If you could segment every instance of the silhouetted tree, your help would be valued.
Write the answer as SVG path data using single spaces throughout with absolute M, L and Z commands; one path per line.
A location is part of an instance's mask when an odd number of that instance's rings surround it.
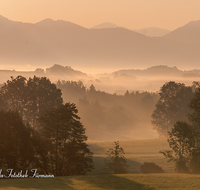
M 193 143 L 190 160 L 190 167 L 192 171 L 192 172 L 199 173 L 200 173 L 200 135 L 200 97 L 200 83 L 198 82 L 193 82 L 193 88 L 195 92 L 193 97 L 189 105 L 190 110 L 191 108 L 191 112 L 192 113 L 188 114 L 188 119 L 192 128 Z
M 105 163 L 106 167 L 110 170 L 115 174 L 119 174 L 126 173 L 127 171 L 127 167 L 128 167 L 126 159 L 124 156 L 125 152 L 124 153 L 124 149 L 119 146 L 119 141 L 115 141 L 114 144 L 115 144 L 114 149 L 109 149 L 107 152 L 107 158 L 105 159 Z
M 1 97 L 3 101 L 6 105 L 6 110 L 17 110 L 20 114 L 23 119 L 24 114 L 25 114 L 27 98 L 26 93 L 27 93 L 26 78 L 21 76 L 19 76 L 15 78 L 11 77 L 11 80 L 9 80 L 1 87 L 0 91 Z
M 44 77 L 38 77 L 34 76 L 33 78 L 29 78 L 28 81 L 25 77 L 19 76 L 15 78 L 11 77 L 11 80 L 9 80 L 1 87 L 0 92 L 1 101 L 3 101 L 4 105 L 4 110 L 17 110 L 20 114 L 23 120 L 29 123 L 31 126 L 36 127 L 37 121 L 37 119 L 41 114 L 43 112 L 47 109 L 51 108 L 56 107 L 62 104 L 61 91 L 61 90 L 56 88 L 55 84 L 52 84 L 48 78 Z
M 159 95 L 161 96 L 160 97 L 156 105 L 156 109 L 153 111 L 152 118 L 152 124 L 156 127 L 154 127 L 158 132 L 161 136 L 162 135 L 166 136 L 176 122 L 177 121 L 187 121 L 186 115 L 190 112 L 188 105 L 190 102 L 193 96 L 192 87 L 186 87 L 185 84 L 177 83 L 171 81 L 162 86 Z
M 79 99 L 82 98 L 86 97 L 86 87 L 84 86 L 82 81 L 77 81 L 79 82 L 73 81 L 67 81 L 61 80 L 63 81 L 58 80 L 58 82 L 56 84 L 57 88 L 61 89 L 62 93 L 62 96 L 65 102 L 71 102 L 78 103 Z
M 88 92 L 95 92 L 96 90 L 95 86 L 92 84 L 91 85 L 89 88 Z
M 50 147 L 48 155 L 49 156 L 48 161 L 48 170 L 56 175 L 80 175 L 84 174 L 89 171 L 93 168 L 93 164 L 92 157 L 93 153 L 88 149 L 88 145 L 86 143 L 87 138 L 85 135 L 85 127 L 81 124 L 79 116 L 77 115 L 78 111 L 76 108 L 75 104 L 66 103 L 65 105 L 62 105 L 57 108 L 50 109 L 45 112 L 39 119 L 41 127 L 41 134 L 45 139 L 49 141 Z
M 168 142 L 169 144 L 170 150 L 160 151 L 165 157 L 169 159 L 169 162 L 173 161 L 176 165 L 176 171 L 179 172 L 188 172 L 189 170 L 188 162 L 189 163 L 190 162 L 191 154 L 192 150 L 194 146 L 194 141 L 192 127 L 186 122 L 177 121 L 169 134 Z
M 38 77 L 34 76 L 33 78 L 29 78 L 27 82 L 27 102 L 26 106 L 27 110 L 26 119 L 33 127 L 37 127 L 37 120 L 41 115 L 44 112 L 49 109 L 58 107 L 62 104 L 63 100 L 61 96 L 62 95 L 61 90 L 57 88 L 55 84 L 51 83 L 51 81 L 45 77 Z
M 40 163 L 44 157 L 45 157 L 46 153 L 43 142 L 37 132 L 35 131 L 27 125 L 24 124 L 18 112 L 16 111 L 7 111 L 1 110 L 0 113 L 0 167 L 3 169 L 7 169 L 11 168 L 15 170 L 20 170 L 31 169 L 31 167 L 37 167 L 38 169 L 38 163 Z
M 168 142 L 171 150 L 167 150 L 160 152 L 163 153 L 168 159 L 169 157 L 169 161 L 172 161 L 176 163 L 176 170 L 180 172 L 185 172 L 200 173 L 200 138 L 199 140 L 200 132 L 200 118 L 199 120 L 200 114 L 200 84 L 197 82 L 193 82 L 193 86 L 192 87 L 195 93 L 189 105 L 190 110 L 192 111 L 187 115 L 188 117 L 188 122 L 178 121 L 174 126 L 169 134 Z

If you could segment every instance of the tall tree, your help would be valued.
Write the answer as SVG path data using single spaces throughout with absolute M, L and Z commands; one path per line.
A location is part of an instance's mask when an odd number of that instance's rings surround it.
M 165 157 L 169 159 L 169 162 L 175 162 L 176 170 L 178 172 L 187 172 L 189 171 L 189 167 L 188 164 L 190 160 L 192 150 L 194 146 L 194 141 L 192 127 L 186 122 L 177 121 L 169 134 L 168 142 L 169 144 L 170 150 L 160 151 Z
M 195 92 L 193 97 L 189 105 L 190 110 L 192 111 L 187 115 L 188 119 L 188 122 L 178 121 L 176 123 L 169 134 L 168 143 L 169 141 L 169 146 L 171 150 L 167 150 L 160 152 L 163 153 L 168 159 L 169 157 L 169 161 L 173 161 L 176 163 L 176 167 L 177 171 L 181 172 L 185 172 L 187 171 L 195 173 L 200 173 L 200 137 L 199 139 L 200 133 L 200 121 L 199 116 L 200 118 L 200 86 L 198 82 L 194 82 L 192 88 L 193 88 Z
M 37 121 L 37 119 L 41 114 L 43 112 L 47 109 L 51 108 L 56 107 L 62 104 L 61 91 L 60 89 L 57 89 L 55 84 L 52 84 L 50 80 L 45 77 L 38 77 L 34 76 L 33 78 L 29 78 L 28 81 L 25 77 L 19 76 L 15 78 L 11 77 L 11 80 L 9 80 L 1 87 L 0 92 L 1 101 L 5 104 L 3 107 L 6 110 L 18 110 L 23 120 L 29 123 L 31 126 L 36 127 Z
M 87 138 L 85 135 L 85 127 L 81 124 L 79 116 L 77 115 L 78 111 L 76 108 L 75 104 L 66 103 L 65 105 L 62 105 L 57 108 L 53 108 L 45 112 L 39 119 L 41 127 L 41 135 L 48 140 L 50 144 L 49 155 L 49 171 L 53 172 L 56 175 L 77 175 L 84 174 L 88 171 L 90 171 L 93 167 L 92 155 L 93 153 L 88 149 L 88 145 L 86 143 Z
M 196 173 L 200 173 L 200 118 L 199 120 L 200 114 L 200 83 L 198 82 L 193 82 L 193 87 L 195 92 L 193 97 L 189 105 L 190 110 L 191 108 L 191 112 L 192 113 L 188 114 L 188 119 L 191 124 L 193 133 L 193 138 L 194 140 L 192 152 L 191 151 L 190 164 L 191 170 Z
M 160 97 L 156 105 L 156 109 L 153 111 L 152 118 L 152 124 L 156 127 L 154 127 L 158 132 L 160 135 L 167 136 L 168 134 L 171 130 L 176 121 L 187 121 L 187 117 L 186 116 L 190 111 L 188 105 L 190 102 L 194 94 L 191 87 L 190 86 L 186 87 L 185 84 L 181 83 L 177 83 L 170 81 L 162 86 L 159 95 L 161 96 Z
M 26 78 L 21 76 L 19 76 L 15 78 L 11 77 L 11 80 L 9 80 L 1 87 L 0 92 L 2 100 L 4 103 L 5 104 L 4 109 L 9 110 L 9 109 L 14 110 L 19 112 L 22 118 L 23 118 L 25 110 L 26 103 L 27 101 L 27 97 L 26 92 L 27 94 Z
M 0 113 L 0 167 L 4 169 L 12 168 L 12 169 L 16 170 L 20 170 L 31 169 L 31 167 L 39 167 L 38 162 L 39 164 L 44 157 L 45 157 L 46 153 L 43 142 L 42 143 L 41 139 L 36 131 L 35 131 L 27 125 L 24 124 L 18 112 L 16 111 L 7 111 L 1 110 Z
M 122 174 L 127 172 L 127 167 L 128 167 L 126 159 L 124 155 L 125 154 L 124 149 L 119 146 L 119 141 L 115 142 L 114 141 L 115 146 L 114 144 L 114 149 L 109 149 L 107 152 L 107 158 L 105 159 L 105 163 L 106 167 L 110 170 L 115 174 Z
M 33 127 L 37 126 L 37 120 L 41 115 L 44 112 L 48 109 L 55 108 L 61 105 L 63 101 L 62 97 L 60 96 L 62 95 L 61 90 L 57 88 L 55 84 L 51 83 L 51 81 L 45 77 L 38 77 L 34 76 L 33 78 L 29 78 L 27 82 L 27 102 L 26 106 L 27 110 L 26 119 Z

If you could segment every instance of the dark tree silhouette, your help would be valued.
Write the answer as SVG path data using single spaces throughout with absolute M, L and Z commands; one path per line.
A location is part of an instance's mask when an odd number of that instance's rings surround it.
M 194 146 L 194 141 L 192 127 L 186 122 L 180 121 L 176 123 L 169 134 L 168 142 L 169 144 L 170 150 L 160 151 L 165 157 L 169 159 L 169 162 L 173 161 L 176 165 L 176 171 L 179 172 L 188 172 L 189 170 L 188 164 L 191 157 L 191 152 Z
M 55 108 L 61 105 L 63 101 L 62 97 L 60 96 L 62 95 L 61 90 L 57 88 L 55 84 L 51 83 L 51 81 L 45 77 L 38 77 L 34 76 L 33 78 L 29 78 L 27 82 L 27 102 L 26 106 L 27 110 L 26 119 L 33 127 L 37 127 L 37 120 L 41 115 L 42 113 L 48 109 Z
M 29 123 L 32 127 L 36 127 L 37 125 L 37 119 L 41 114 L 43 112 L 47 109 L 51 108 L 56 107 L 62 104 L 61 91 L 61 90 L 56 88 L 55 84 L 52 84 L 49 79 L 45 77 L 41 77 L 41 78 L 34 76 L 33 78 L 29 78 L 28 81 L 25 77 L 19 76 L 15 78 L 11 77 L 11 80 L 9 80 L 1 87 L 0 92 L 0 98 L 1 100 L 4 104 L 3 109 L 6 110 L 17 110 L 20 114 L 22 118 L 25 122 L 29 122 Z
M 65 102 L 71 102 L 78 103 L 79 99 L 85 97 L 86 95 L 86 87 L 84 86 L 82 81 L 77 81 L 79 82 L 73 81 L 66 81 L 62 80 L 62 81 L 59 80 L 56 84 L 57 88 L 61 89 L 62 93 L 62 96 Z
M 105 163 L 106 167 L 107 168 L 113 172 L 115 174 L 119 174 L 126 173 L 127 171 L 127 167 L 128 167 L 126 159 L 124 156 L 125 152 L 124 153 L 123 147 L 122 149 L 119 145 L 119 141 L 113 143 L 116 145 L 114 147 L 114 149 L 109 149 L 107 152 L 107 159 L 105 159 Z
M 65 175 L 80 175 L 84 174 L 89 171 L 93 168 L 93 162 L 92 157 L 93 153 L 88 149 L 88 145 L 86 143 L 87 138 L 85 135 L 85 127 L 81 124 L 79 116 L 77 114 L 78 110 L 76 108 L 75 104 L 66 103 L 66 104 L 46 111 L 39 119 L 41 127 L 41 135 L 49 141 L 50 147 L 48 155 L 48 170 L 58 176 Z
M 165 157 L 169 158 L 169 161 L 171 161 L 175 162 L 176 166 L 176 170 L 179 172 L 185 172 L 200 173 L 200 142 L 199 138 L 200 134 L 200 118 L 199 120 L 200 114 L 200 84 L 197 82 L 193 82 L 193 86 L 192 87 L 195 93 L 189 105 L 190 110 L 192 111 L 187 115 L 188 121 L 188 122 L 181 121 L 177 121 L 169 134 L 169 138 L 168 139 L 170 150 L 161 151 L 161 153 L 163 153 Z
M 156 127 L 154 127 L 158 132 L 161 136 L 167 136 L 169 131 L 171 131 L 172 128 L 176 121 L 187 121 L 187 117 L 186 116 L 190 111 L 188 105 L 190 102 L 193 96 L 192 87 L 186 87 L 185 84 L 177 83 L 171 81 L 162 86 L 159 95 L 161 96 L 160 97 L 156 105 L 156 109 L 153 111 L 152 118 L 152 124 Z
M 38 162 L 39 164 L 44 157 L 45 157 L 46 153 L 42 140 L 36 131 L 35 131 L 27 125 L 24 124 L 18 112 L 14 111 L 7 111 L 1 110 L 0 113 L 0 166 L 2 169 L 6 169 L 11 168 L 15 170 L 21 170 L 30 169 L 33 167 L 39 167 Z

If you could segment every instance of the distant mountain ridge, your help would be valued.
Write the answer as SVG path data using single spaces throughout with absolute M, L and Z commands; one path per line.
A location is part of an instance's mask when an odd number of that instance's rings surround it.
M 112 23 L 106 22 L 103 23 L 98 25 L 97 25 L 91 28 L 94 29 L 99 29 L 112 28 L 118 28 L 119 26 Z
M 200 77 L 200 69 L 186 70 L 188 71 L 178 69 L 175 65 L 174 67 L 169 67 L 165 65 L 160 65 L 156 66 L 153 66 L 146 69 L 135 69 L 119 70 L 112 73 L 114 76 L 116 73 L 120 74 L 124 74 L 136 76 L 140 76 L 155 77 Z
M 160 37 L 165 35 L 171 32 L 168 30 L 155 27 L 147 27 L 149 28 L 144 28 L 136 30 L 133 30 L 133 31 L 143 34 L 147 36 L 154 37 Z M 103 22 L 105 23 L 102 23 L 91 28 L 94 29 L 98 29 L 113 28 L 117 28 L 121 26 L 118 26 L 118 25 L 111 23 L 107 22 Z M 122 28 L 124 28 L 124 27 L 120 27 Z
M 175 65 L 179 67 L 183 65 L 188 65 L 194 68 L 199 68 L 200 56 L 200 46 L 196 43 L 187 43 L 195 38 L 200 41 L 199 22 L 190 23 L 168 34 L 163 37 L 154 37 L 152 38 L 124 28 L 108 28 L 99 30 L 95 29 L 88 29 L 70 22 L 60 20 L 54 21 L 51 19 L 46 19 L 35 24 L 26 23 L 11 21 L 1 16 L 0 21 L 1 30 L 0 31 L 0 64 L 13 64 L 15 69 L 20 64 L 28 64 L 35 67 L 40 67 L 41 63 L 44 67 L 50 64 L 52 65 L 57 63 L 71 65 L 71 66 L 92 67 L 113 68 L 113 69 L 130 67 L 134 68 L 137 64 L 143 67 L 148 67 L 151 65 L 159 64 L 171 66 Z M 186 33 L 189 35 L 188 39 L 180 40 L 180 36 L 187 36 Z M 188 34 L 192 29 L 195 30 L 191 35 L 195 33 L 192 37 Z M 182 31 L 183 35 L 173 35 Z
M 185 25 L 173 31 L 168 34 L 167 34 L 163 37 L 167 39 L 179 41 L 192 44 L 200 45 L 200 20 L 196 21 L 192 21 Z
M 43 77 L 45 76 L 48 77 L 54 77 L 58 78 L 62 80 L 70 80 L 70 78 L 78 78 L 87 77 L 87 74 L 77 70 L 75 70 L 69 66 L 64 66 L 56 64 L 52 66 L 45 69 L 38 68 L 34 71 L 24 71 L 6 70 L 0 70 L 0 84 L 4 82 L 10 78 L 10 76 L 16 77 L 19 75 L 26 77 L 28 77 L 27 78 L 35 75 Z
M 110 74 L 106 74 L 107 76 L 109 75 L 122 74 L 130 76 L 132 75 L 137 76 L 141 76 L 154 77 L 161 76 L 165 77 L 165 76 L 169 77 L 172 76 L 181 77 L 179 76 L 190 77 L 196 76 L 200 77 L 200 69 L 196 69 L 188 70 L 187 71 L 179 69 L 175 66 L 174 67 L 170 67 L 165 65 L 159 65 L 155 66 L 152 66 L 145 69 L 127 69 L 115 71 Z M 52 66 L 45 69 L 38 68 L 34 71 L 25 71 L 5 70 L 1 70 L 0 68 L 0 73 L 6 73 L 10 74 L 14 73 L 15 75 L 19 74 L 36 74 L 48 76 L 49 75 L 60 76 L 58 77 L 65 76 L 77 76 L 84 77 L 89 76 L 85 73 L 77 70 L 75 70 L 69 66 L 64 66 L 56 64 Z
M 145 35 L 147 36 L 154 37 L 161 37 L 165 35 L 166 35 L 172 31 L 170 31 L 168 30 L 155 27 L 147 27 L 149 28 L 138 29 L 140 30 L 135 30 L 135 31 Z

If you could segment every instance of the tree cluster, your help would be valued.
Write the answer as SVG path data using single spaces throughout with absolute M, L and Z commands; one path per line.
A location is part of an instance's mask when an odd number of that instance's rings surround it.
M 171 130 L 176 122 L 176 121 L 180 120 L 183 121 L 187 121 L 187 114 L 189 114 L 190 110 L 188 106 L 194 94 L 193 89 L 193 87 L 189 86 L 185 86 L 185 84 L 181 83 L 176 83 L 172 81 L 170 81 L 162 86 L 160 90 L 159 97 L 160 95 L 159 99 L 156 104 L 156 108 L 153 112 L 151 118 L 152 116 L 152 123 L 157 131 L 161 136 L 167 136 L 168 134 Z
M 182 84 L 178 84 L 171 82 L 164 86 L 170 85 L 175 88 L 168 88 L 168 91 L 164 93 L 167 97 L 162 103 L 163 93 L 157 105 L 157 109 L 153 114 L 153 122 L 161 120 L 159 116 L 163 119 L 163 126 L 161 123 L 157 122 L 157 126 L 161 125 L 160 126 L 161 130 L 167 129 L 168 133 L 168 141 L 170 149 L 168 150 L 160 151 L 163 155 L 171 161 L 175 162 L 177 172 L 185 172 L 200 173 L 200 111 L 200 85 L 198 82 L 194 82 L 192 87 L 186 87 Z M 171 130 L 168 130 L 166 123 L 167 123 Z M 160 110 L 161 101 L 163 106 Z M 159 110 L 161 111 L 159 115 Z
M 28 169 L 33 167 L 46 174 L 53 174 L 58 176 L 65 175 L 82 175 L 89 171 L 93 168 L 93 162 L 92 157 L 93 153 L 89 149 L 87 143 L 86 145 L 87 138 L 84 127 L 80 121 L 80 117 L 78 115 L 78 111 L 75 104 L 71 103 L 62 104 L 61 90 L 56 87 L 56 85 L 51 83 L 50 80 L 44 77 L 36 77 L 27 79 L 19 75 L 16 79 L 12 77 L 10 81 L 9 80 L 0 88 L 0 105 L 1 109 L 0 114 L 0 168 L 11 168 L 17 170 Z

